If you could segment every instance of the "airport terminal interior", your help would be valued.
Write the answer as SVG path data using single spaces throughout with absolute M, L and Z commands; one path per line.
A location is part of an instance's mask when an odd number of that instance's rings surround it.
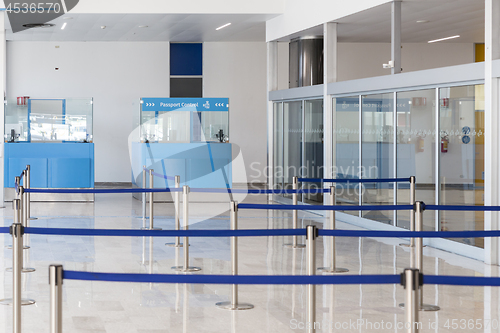
M 0 14 L 0 86 L 4 92 L 3 139 L 0 149 L 0 249 L 0 332 L 74 333 L 247 332 L 500 332 L 500 168 L 500 0 L 344 0 L 166 1 L 63 0 L 53 3 L 6 3 Z

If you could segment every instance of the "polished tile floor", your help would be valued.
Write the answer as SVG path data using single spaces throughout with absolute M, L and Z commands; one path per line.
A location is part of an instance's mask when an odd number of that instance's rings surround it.
M 304 332 L 306 286 L 240 286 L 240 301 L 255 304 L 255 309 L 244 311 L 227 311 L 216 308 L 214 303 L 228 300 L 230 287 L 223 285 L 183 285 L 96 282 L 65 280 L 63 302 L 64 332 L 152 333 L 171 332 Z M 23 274 L 23 296 L 37 300 L 35 305 L 23 307 L 23 332 L 49 332 L 49 300 L 48 265 L 56 263 L 69 270 L 127 273 L 172 273 L 171 267 L 182 261 L 182 252 L 164 245 L 173 238 L 46 236 L 32 235 L 29 240 L 32 249 L 25 251 L 25 266 L 37 268 L 35 273 Z M 396 306 L 404 300 L 403 288 L 398 285 L 317 286 L 317 321 L 321 323 L 320 332 L 404 332 L 396 326 L 404 321 L 404 311 Z M 499 292 L 497 288 L 440 286 L 427 285 L 424 291 L 424 302 L 441 305 L 442 311 L 421 313 L 422 332 L 500 332 Z M 32 214 L 39 218 L 31 222 L 32 227 L 115 228 L 137 229 L 142 226 L 141 203 L 127 194 L 97 195 L 95 203 L 32 203 Z M 398 274 L 410 264 L 408 248 L 399 246 L 399 239 L 351 238 L 337 238 L 338 266 L 348 268 L 351 274 Z M 253 237 L 239 239 L 240 274 L 267 274 L 271 275 L 305 274 L 305 249 L 293 250 L 282 246 L 291 240 L 287 237 Z M 430 248 L 425 248 L 425 273 L 446 275 L 499 276 L 498 267 Z M 230 274 L 229 238 L 190 238 L 191 263 L 202 268 L 202 274 Z M 229 229 L 228 203 L 192 203 L 190 207 L 190 228 L 195 229 Z M 264 228 L 290 228 L 292 222 L 290 212 L 274 211 L 240 210 L 239 227 L 243 229 Z M 160 203 L 155 205 L 155 225 L 168 230 L 174 227 L 172 204 Z M 0 310 L 0 332 L 12 332 L 12 307 L 2 306 Z M 1 267 L 12 267 L 12 252 L 4 247 L 12 242 L 6 234 L 0 242 L 3 252 L 0 263 Z M 317 249 L 317 263 L 320 267 L 328 261 L 328 243 L 319 238 Z M 4 270 L 0 277 L 3 288 L 0 297 L 11 297 L 12 275 Z M 302 224 L 314 224 L 321 228 L 326 219 L 309 213 L 300 213 Z M 12 224 L 12 210 L 7 203 L 1 211 L 4 226 Z M 267 195 L 247 197 L 244 202 L 266 203 Z M 338 228 L 351 229 L 356 227 L 338 222 Z

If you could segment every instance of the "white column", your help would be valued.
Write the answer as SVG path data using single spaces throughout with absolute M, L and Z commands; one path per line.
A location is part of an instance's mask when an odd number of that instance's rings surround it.
M 391 19 L 391 59 L 395 66 L 391 69 L 391 74 L 396 74 L 401 72 L 401 0 L 395 0 L 392 2 Z
M 0 73 L 0 92 L 6 97 L 6 46 L 5 23 L 5 18 L 6 12 L 2 11 L 0 14 Z M 4 146 L 4 140 L 2 137 L 0 145 L 0 198 L 0 207 L 4 207 Z M 0 122 L 0 126 L 1 132 L 4 132 L 5 124 L 4 125 L 5 113 L 4 115 L 5 109 L 3 104 L 1 110 Z
M 499 205 L 499 191 L 500 187 L 499 166 L 499 152 L 500 146 L 498 133 L 500 126 L 498 114 L 499 110 L 499 87 L 498 78 L 492 78 L 492 61 L 500 58 L 499 32 L 500 26 L 500 0 L 485 0 L 485 105 L 485 194 L 484 192 L 485 205 Z M 497 238 L 485 238 L 485 263 L 492 264 L 499 264 L 499 244 Z M 485 212 L 485 230 L 499 230 L 499 225 L 498 212 Z
M 334 125 L 334 118 L 335 116 L 332 111 L 332 96 L 328 94 L 328 83 L 337 82 L 337 23 L 325 23 L 323 27 L 324 31 L 324 68 L 323 85 L 324 89 L 323 94 L 323 103 L 324 131 L 323 135 L 324 147 L 324 178 L 331 178 L 335 176 L 333 173 L 333 166 L 335 162 L 335 158 Z
M 267 92 L 273 91 L 278 89 L 278 42 L 267 42 Z M 267 111 L 268 137 L 268 168 L 269 172 L 268 183 L 269 188 L 272 188 L 274 184 L 274 170 L 273 166 L 274 154 L 274 144 L 273 139 L 274 121 L 273 102 L 269 100 L 269 93 L 268 95 Z

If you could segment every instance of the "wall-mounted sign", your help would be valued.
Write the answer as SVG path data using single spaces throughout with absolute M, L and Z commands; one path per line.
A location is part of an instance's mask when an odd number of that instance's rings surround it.
M 468 135 L 464 135 L 462 138 L 462 142 L 465 144 L 471 143 L 470 142 L 471 140 L 469 136 Z

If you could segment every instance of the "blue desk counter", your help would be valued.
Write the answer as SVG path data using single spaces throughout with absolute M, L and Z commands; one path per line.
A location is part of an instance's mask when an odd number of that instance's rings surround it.
M 171 177 L 178 175 L 181 179 L 181 185 L 187 185 L 194 188 L 223 188 L 232 187 L 232 145 L 228 143 L 137 143 L 132 143 L 131 161 L 132 167 L 132 183 L 137 186 L 142 187 L 142 166 L 152 169 L 157 173 Z M 175 187 L 174 180 L 154 177 L 154 187 L 158 188 Z
M 31 188 L 94 188 L 94 143 L 4 143 L 5 154 L 4 163 L 4 181 L 5 187 L 14 188 L 15 177 L 20 175 L 27 165 L 31 165 Z

